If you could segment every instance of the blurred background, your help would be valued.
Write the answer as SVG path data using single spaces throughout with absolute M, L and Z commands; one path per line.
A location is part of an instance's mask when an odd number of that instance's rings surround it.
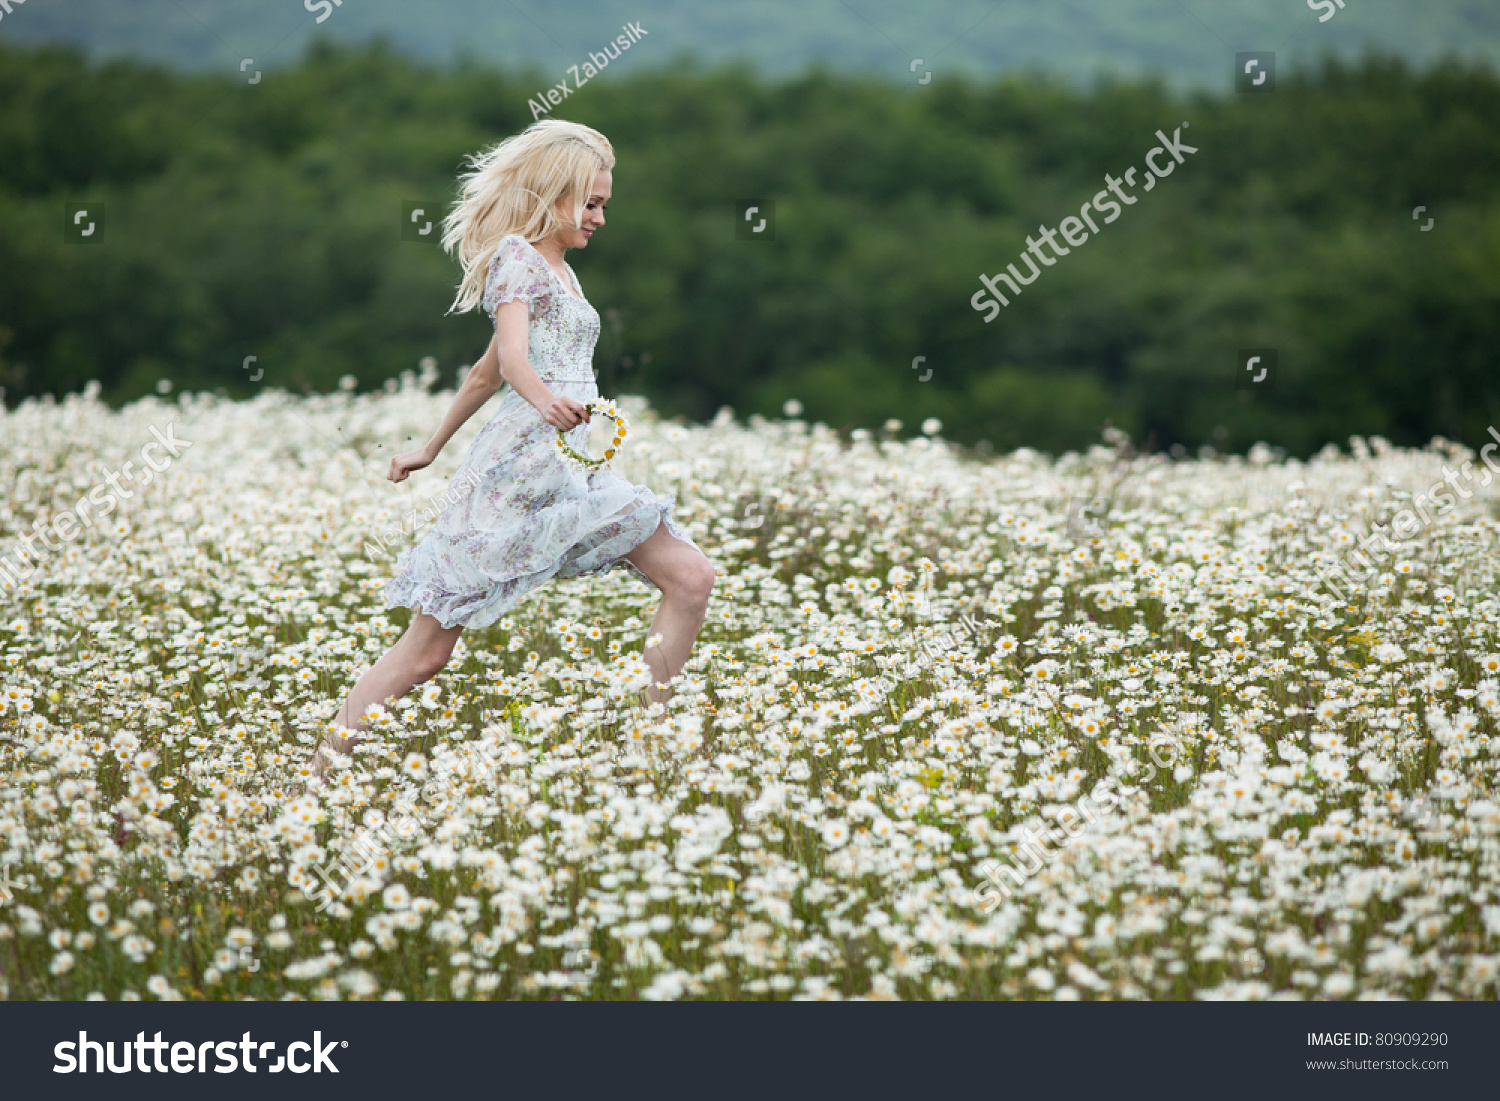
M 619 156 L 607 229 L 571 261 L 604 322 L 595 360 L 603 393 L 644 393 L 665 415 L 778 414 L 789 399 L 837 429 L 940 418 L 945 436 L 980 450 L 1087 447 L 1109 421 L 1154 448 L 1241 450 L 1260 440 L 1301 456 L 1358 433 L 1418 445 L 1439 434 L 1477 446 L 1500 420 L 1500 7 L 1486 0 L 932 0 L 755 0 L 731 5 L 650 0 L 13 0 L 0 6 L 0 379 L 7 404 L 98 383 L 115 404 L 172 387 L 246 397 L 267 386 L 322 392 L 349 375 L 368 390 L 433 356 L 445 386 L 483 351 L 490 330 L 484 315 L 447 316 L 457 269 L 417 226 L 450 200 L 463 157 L 529 125 L 545 90 L 566 80 L 570 92 L 549 113 L 602 129 Z M 1182 124 L 1197 153 L 987 322 L 969 300 L 1044 225 L 1055 226 Z M 1237 54 L 1275 55 L 1271 86 L 1237 91 Z M 1274 386 L 1243 387 L 1244 349 L 1275 350 Z M 751 237 L 740 217 L 749 204 L 772 214 L 765 233 Z M 619 54 L 581 88 L 582 65 L 609 45 Z

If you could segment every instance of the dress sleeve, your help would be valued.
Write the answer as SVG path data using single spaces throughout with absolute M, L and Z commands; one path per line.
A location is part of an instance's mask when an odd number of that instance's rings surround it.
M 526 301 L 529 306 L 529 318 L 534 319 L 548 312 L 553 306 L 554 284 L 544 259 L 520 235 L 507 235 L 501 242 L 490 262 L 483 301 L 485 310 L 493 317 L 500 304 L 515 300 Z

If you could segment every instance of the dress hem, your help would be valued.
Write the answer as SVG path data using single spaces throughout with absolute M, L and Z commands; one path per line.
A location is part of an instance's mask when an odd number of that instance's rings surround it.
M 601 575 L 624 568 L 649 585 L 655 585 L 648 576 L 624 556 L 643 544 L 663 523 L 672 536 L 693 546 L 697 546 L 671 515 L 676 503 L 673 497 L 659 499 L 622 520 L 624 530 L 594 547 L 578 562 L 571 562 L 563 555 L 541 570 L 500 580 L 484 591 L 483 599 L 475 601 L 477 592 L 445 593 L 417 583 L 409 569 L 392 578 L 384 589 L 385 608 L 403 607 L 436 618 L 445 630 L 457 626 L 475 630 L 491 626 L 516 606 L 528 594 L 558 576 L 566 578 Z M 655 512 L 658 522 L 640 539 L 632 539 L 639 529 L 630 523 L 644 512 Z

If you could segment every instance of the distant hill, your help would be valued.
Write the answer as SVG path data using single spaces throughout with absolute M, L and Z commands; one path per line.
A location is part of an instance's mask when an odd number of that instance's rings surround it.
M 1276 50 L 1281 69 L 1329 49 L 1350 57 L 1371 46 L 1422 63 L 1449 52 L 1500 63 L 1500 4 L 1493 0 L 1347 0 L 1343 8 L 1318 0 L 1327 22 L 1303 0 L 926 0 L 743 0 L 733 3 L 678 0 L 574 0 L 559 4 L 534 0 L 200 0 L 12 0 L 10 14 L 0 14 L 0 37 L 15 43 L 55 41 L 77 44 L 96 56 L 129 55 L 195 69 L 237 69 L 244 59 L 261 71 L 292 63 L 320 35 L 356 41 L 385 36 L 397 49 L 430 62 L 469 58 L 535 70 L 555 80 L 613 40 L 627 23 L 638 23 L 646 36 L 619 60 L 620 68 L 666 64 L 687 52 L 708 63 L 741 58 L 768 73 L 792 72 L 817 63 L 917 82 L 927 70 L 991 74 L 1008 69 L 1041 69 L 1078 81 L 1105 71 L 1130 76 L 1157 72 L 1176 87 L 1226 88 L 1237 51 Z

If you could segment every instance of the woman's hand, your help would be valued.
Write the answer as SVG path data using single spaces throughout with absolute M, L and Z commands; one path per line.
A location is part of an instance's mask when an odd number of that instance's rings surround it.
M 419 470 L 431 465 L 435 457 L 429 455 L 426 449 L 393 456 L 387 477 L 395 484 L 404 481 L 412 471 Z
M 576 400 L 566 397 L 552 397 L 539 408 L 544 420 L 549 424 L 561 430 L 569 430 L 585 422 L 591 422 L 591 417 L 585 406 Z

